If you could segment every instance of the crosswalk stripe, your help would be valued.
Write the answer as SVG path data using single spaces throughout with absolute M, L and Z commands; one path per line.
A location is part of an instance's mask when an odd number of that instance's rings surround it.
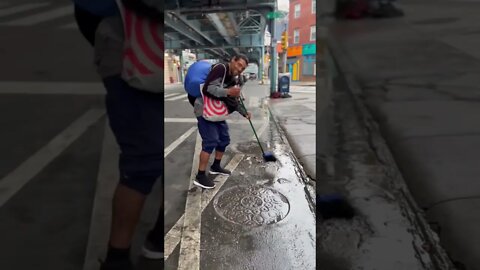
M 35 4 L 25 4 L 8 8 L 1 9 L 0 12 L 0 17 L 3 17 L 21 12 L 22 12 L 34 9 L 40 7 L 48 5 L 50 3 L 37 3 Z
M 65 29 L 77 29 L 78 27 L 77 23 L 76 22 L 72 22 L 72 23 L 67 24 L 60 27 L 60 28 Z
M 171 101 L 183 99 L 185 98 L 185 96 L 183 93 L 178 96 L 173 97 L 165 100 L 170 101 Z
M 168 98 L 174 96 L 180 95 L 182 93 L 169 93 L 171 94 L 167 94 L 163 97 Z
M 67 6 L 44 12 L 29 16 L 14 20 L 4 23 L 4 25 L 15 26 L 27 26 L 51 20 L 69 15 L 73 15 L 73 6 L 69 5 L 70 6 Z

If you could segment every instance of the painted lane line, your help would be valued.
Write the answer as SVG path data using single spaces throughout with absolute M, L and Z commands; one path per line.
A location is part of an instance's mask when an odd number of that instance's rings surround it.
M 107 120 L 104 130 L 104 137 L 102 146 L 102 150 L 98 173 L 94 199 L 89 233 L 83 270 L 96 270 L 100 268 L 98 260 L 99 257 L 104 257 L 106 252 L 110 229 L 112 200 L 113 196 L 119 177 L 117 157 L 119 156 L 119 150 Z
M 18 19 L 9 21 L 1 24 L 3 25 L 16 26 L 29 26 L 48 21 L 67 16 L 73 15 L 74 11 L 73 10 L 73 6 L 65 6 L 60 8 L 59 8 L 25 17 Z
M 0 94 L 61 94 L 84 95 L 102 95 L 106 93 L 105 89 L 102 83 L 93 83 L 71 82 L 33 82 L 11 81 L 5 82 L 0 82 Z
M 165 100 L 169 101 L 173 101 L 178 100 L 185 98 L 185 95 L 182 93 L 175 97 L 172 97 Z
M 170 94 L 165 94 L 164 97 L 167 98 L 174 96 L 176 96 L 180 94 L 181 93 L 168 93 Z
M 184 215 L 182 215 L 175 224 L 168 232 L 165 236 L 165 242 L 164 246 L 165 250 L 165 261 L 169 257 L 180 242 L 182 233 L 182 228 L 184 221 Z M 216 183 L 216 188 L 212 191 L 206 194 L 202 198 L 202 206 L 201 211 L 202 213 L 213 198 L 218 192 L 225 182 L 223 180 L 224 176 L 217 176 L 215 180 L 220 179 L 220 181 Z M 233 171 L 244 157 L 244 154 L 236 154 L 229 163 L 225 168 Z
M 29 26 L 44 22 L 55 19 L 67 16 L 72 15 L 74 14 L 74 10 L 72 5 L 68 5 L 70 6 L 66 6 L 48 11 L 29 16 L 14 20 L 3 23 L 3 25 L 16 26 Z
M 2 179 L 0 181 L 0 208 L 25 185 L 66 149 L 85 132 L 88 128 L 94 124 L 105 114 L 105 110 L 101 109 L 91 109 L 77 119 L 69 126 L 16 168 Z
M 32 4 L 25 4 L 12 7 L 8 8 L 4 8 L 1 10 L 0 11 L 0 17 L 3 17 L 30 10 L 48 5 L 48 3 L 38 3 Z
M 177 270 L 199 270 L 200 252 L 200 239 L 201 217 L 201 203 L 202 189 L 193 184 L 198 168 L 199 156 L 201 149 L 201 141 L 200 134 L 197 133 L 195 148 L 189 184 L 189 189 L 187 195 L 184 217 L 184 222 L 182 228 L 180 247 L 180 251 Z
M 173 142 L 167 147 L 164 150 L 164 157 L 166 157 L 176 148 L 184 141 L 195 131 L 196 131 L 197 127 L 193 126 L 195 127 L 192 127 L 188 130 L 182 135 Z

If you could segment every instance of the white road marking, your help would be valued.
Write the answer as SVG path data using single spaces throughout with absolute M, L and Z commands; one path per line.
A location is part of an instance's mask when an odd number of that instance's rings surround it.
M 29 26 L 55 19 L 67 16 L 73 16 L 74 10 L 72 5 L 62 7 L 40 13 L 18 19 L 12 20 L 2 24 L 4 25 L 15 26 Z
M 10 7 L 6 8 L 2 8 L 0 11 L 0 17 L 4 17 L 18 13 L 31 10 L 37 8 L 45 6 L 49 4 L 50 3 L 34 3 L 36 4 L 31 3 L 30 4 L 26 4 Z
M 201 149 L 201 141 L 200 134 L 197 132 L 195 148 L 189 184 L 189 188 L 187 196 L 181 236 L 180 240 L 180 253 L 178 263 L 178 270 L 199 270 L 200 252 L 200 239 L 201 217 L 201 203 L 202 189 L 197 187 L 196 189 L 193 183 L 198 169 L 199 161 L 199 156 Z
M 107 121 L 105 127 L 101 158 L 99 168 L 93 206 L 88 240 L 83 270 L 96 270 L 100 268 L 98 260 L 99 256 L 104 256 L 106 252 L 109 237 L 111 217 L 112 198 L 119 178 L 117 157 L 119 156 L 119 150 Z
M 71 82 L 34 82 L 12 81 L 0 82 L 0 94 L 60 94 L 83 95 L 102 95 L 106 93 L 106 91 L 102 83 Z
M 192 127 L 183 134 L 173 142 L 167 147 L 164 150 L 164 157 L 166 157 L 177 147 L 190 136 L 193 132 L 197 130 L 197 127 L 193 126 L 195 127 Z
M 101 109 L 91 109 L 76 120 L 69 126 L 39 150 L 2 179 L 0 181 L 0 208 L 25 185 L 40 172 L 51 162 L 57 157 L 85 132 L 89 127 L 95 123 L 105 114 L 105 110 Z
M 168 93 L 170 94 L 165 94 L 164 98 L 165 96 L 165 99 L 170 97 L 179 95 L 179 93 Z
M 181 93 L 177 96 L 168 98 L 168 99 L 165 100 L 167 101 L 173 101 L 182 99 L 186 98 L 186 94 L 182 93 Z
M 65 29 L 78 29 L 78 24 L 76 22 L 72 22 L 72 23 L 67 24 L 60 27 L 60 28 Z

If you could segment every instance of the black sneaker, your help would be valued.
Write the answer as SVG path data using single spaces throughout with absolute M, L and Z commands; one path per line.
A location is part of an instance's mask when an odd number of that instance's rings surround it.
M 194 179 L 194 184 L 203 188 L 207 189 L 211 189 L 215 187 L 215 183 L 204 174 L 200 175 L 197 175 L 195 181 Z
M 211 166 L 210 170 L 210 174 L 215 174 L 226 175 L 230 175 L 231 173 L 231 171 L 225 169 L 219 166 Z
M 159 260 L 164 258 L 164 250 L 163 243 L 161 246 L 154 243 L 146 239 L 146 240 L 142 248 L 142 255 L 146 258 L 155 260 Z
M 119 261 L 110 261 L 101 263 L 101 267 L 100 270 L 134 270 L 133 265 L 130 260 L 123 260 Z

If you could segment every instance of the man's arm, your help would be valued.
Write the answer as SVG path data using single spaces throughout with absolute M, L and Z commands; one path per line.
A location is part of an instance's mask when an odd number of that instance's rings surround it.
M 242 104 L 240 100 L 243 97 L 236 97 L 235 100 L 237 102 L 237 106 L 236 106 L 235 110 L 241 114 L 242 116 L 247 117 L 248 114 L 246 109 Z
M 209 94 L 219 98 L 222 97 L 227 97 L 228 93 L 228 89 L 223 88 L 222 82 L 226 71 L 226 67 L 223 65 L 219 64 L 214 67 L 207 76 L 205 83 L 206 90 Z

